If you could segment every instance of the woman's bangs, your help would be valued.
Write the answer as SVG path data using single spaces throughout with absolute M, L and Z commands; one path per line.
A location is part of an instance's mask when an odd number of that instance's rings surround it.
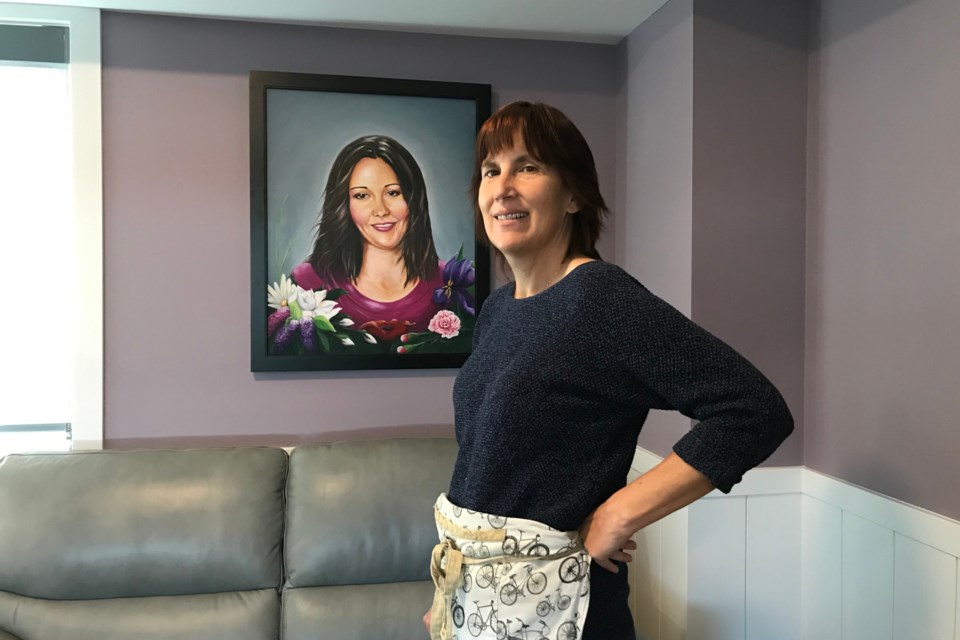
M 556 165 L 560 155 L 557 134 L 551 130 L 549 123 L 544 122 L 543 116 L 525 105 L 526 109 L 509 106 L 496 114 L 485 123 L 478 136 L 477 153 L 478 167 L 486 158 L 513 147 L 517 133 L 522 140 L 527 152 L 535 160 L 552 165 Z
M 520 133 L 522 137 L 525 129 L 522 121 L 514 114 L 501 113 L 496 115 L 485 123 L 480 132 L 477 147 L 478 160 L 482 161 L 489 157 L 514 146 L 515 134 Z

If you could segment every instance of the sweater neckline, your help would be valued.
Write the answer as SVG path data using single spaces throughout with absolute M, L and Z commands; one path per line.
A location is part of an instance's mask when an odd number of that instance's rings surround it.
M 510 283 L 507 297 L 510 303 L 517 304 L 531 303 L 538 300 L 546 298 L 555 291 L 560 290 L 565 282 L 573 282 L 573 276 L 590 265 L 597 264 L 603 264 L 603 260 L 592 260 L 576 266 L 572 270 L 557 281 L 536 294 L 522 298 L 515 298 L 516 284 L 515 280 Z

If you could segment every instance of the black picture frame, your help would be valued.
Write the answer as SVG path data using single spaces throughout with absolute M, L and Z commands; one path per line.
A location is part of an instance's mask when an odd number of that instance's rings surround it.
M 481 84 L 259 71 L 250 71 L 251 288 L 251 368 L 252 372 L 445 368 L 460 367 L 470 354 L 474 319 L 490 289 L 490 253 L 474 232 L 474 205 L 468 195 L 476 132 L 490 114 L 491 87 Z M 362 269 L 364 255 L 402 254 L 397 263 L 406 275 L 419 269 L 423 276 L 406 281 L 414 289 L 398 300 L 382 301 L 360 292 L 361 280 L 345 271 Z M 346 189 L 358 174 L 365 151 L 371 145 L 386 146 L 389 153 L 362 165 L 388 167 L 398 182 L 374 189 L 365 194 L 366 185 Z M 345 198 L 325 198 L 328 183 L 340 186 Z

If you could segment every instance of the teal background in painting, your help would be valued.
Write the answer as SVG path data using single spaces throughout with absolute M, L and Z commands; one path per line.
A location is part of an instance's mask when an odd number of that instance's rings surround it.
M 326 180 L 336 155 L 349 142 L 364 135 L 383 134 L 394 138 L 409 150 L 422 170 L 426 186 L 434 240 L 439 258 L 447 262 L 463 244 L 464 257 L 474 258 L 473 205 L 468 195 L 476 124 L 475 103 L 471 100 L 357 94 L 301 90 L 272 89 L 267 91 L 267 239 L 268 282 L 278 280 L 281 272 L 287 274 L 311 253 Z

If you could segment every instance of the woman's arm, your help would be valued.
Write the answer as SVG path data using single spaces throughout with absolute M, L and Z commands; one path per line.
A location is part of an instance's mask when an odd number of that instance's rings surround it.
M 630 559 L 622 550 L 636 547 L 629 539 L 635 532 L 716 489 L 727 494 L 745 472 L 767 458 L 793 430 L 793 419 L 781 394 L 767 378 L 739 353 L 692 321 L 627 275 L 602 288 L 606 297 L 590 306 L 606 314 L 606 325 L 613 325 L 612 319 L 621 318 L 623 326 L 620 331 L 600 334 L 597 352 L 606 355 L 637 390 L 641 406 L 677 410 L 697 423 L 678 440 L 669 456 L 631 484 L 615 492 L 586 518 L 581 528 L 587 550 L 601 566 L 616 572 L 615 562 Z
M 714 488 L 709 479 L 684 461 L 676 453 L 670 453 L 663 461 L 631 483 L 615 493 L 587 518 L 581 528 L 586 550 L 598 565 L 615 573 L 619 571 L 614 561 L 629 562 L 633 557 L 625 551 L 635 549 L 636 545 L 631 539 L 634 533 L 707 494 Z

